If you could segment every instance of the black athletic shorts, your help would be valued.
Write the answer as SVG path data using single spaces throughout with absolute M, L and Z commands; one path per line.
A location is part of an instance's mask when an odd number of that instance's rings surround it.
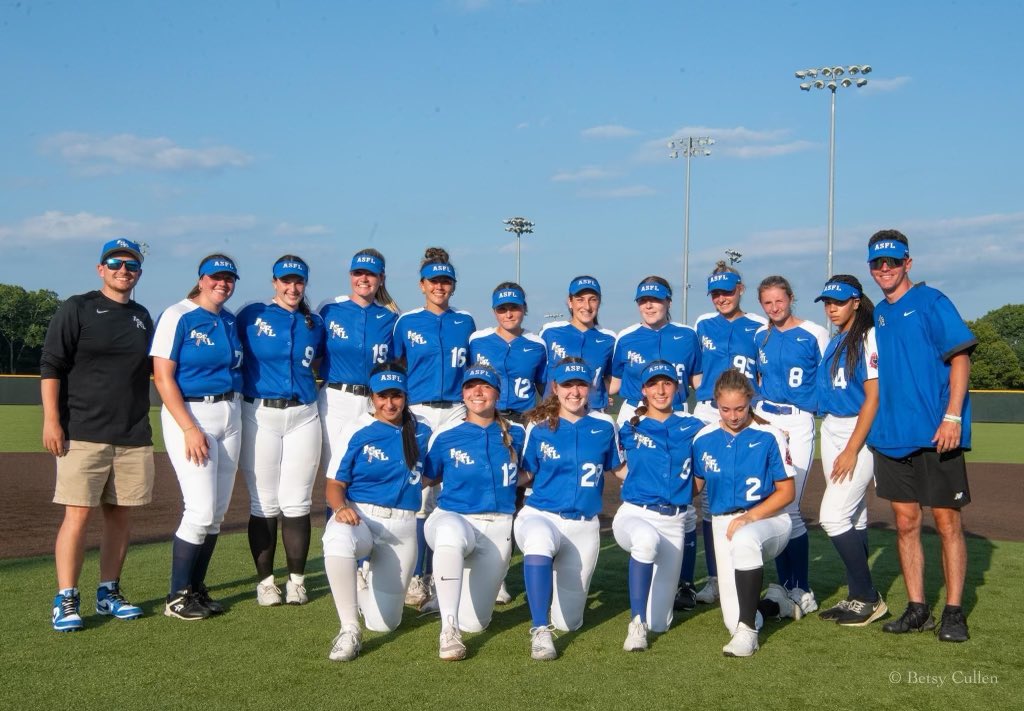
M 958 509 L 971 502 L 963 449 L 958 449 L 940 454 L 934 449 L 922 449 L 905 458 L 892 458 L 873 450 L 876 493 L 879 497 L 895 502 L 916 502 L 922 506 Z

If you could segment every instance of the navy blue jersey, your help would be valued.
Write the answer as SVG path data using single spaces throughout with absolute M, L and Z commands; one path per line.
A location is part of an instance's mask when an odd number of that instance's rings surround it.
M 242 390 L 241 364 L 243 357 L 243 350 L 237 334 L 235 316 L 225 308 L 218 314 L 206 311 L 187 298 L 165 309 L 158 319 L 149 355 L 176 362 L 175 380 L 183 397 L 201 397 Z
M 675 413 L 662 423 L 652 417 L 642 417 L 635 427 L 627 420 L 620 429 L 620 442 L 626 458 L 628 472 L 622 490 L 622 500 L 635 505 L 664 504 L 679 506 L 689 505 L 693 499 L 692 458 L 692 439 L 705 425 L 703 421 L 683 414 Z
M 355 502 L 415 511 L 421 507 L 421 483 L 423 464 L 431 431 L 424 423 L 418 421 L 416 437 L 420 458 L 412 470 L 406 465 L 403 447 L 402 428 L 381 421 L 366 413 L 352 425 L 344 429 L 340 437 L 339 449 L 342 453 L 338 470 L 331 474 L 336 480 L 348 483 L 347 498 Z
M 398 317 L 394 312 L 375 303 L 363 308 L 347 296 L 340 296 L 322 303 L 318 309 L 326 332 L 326 346 L 320 369 L 320 376 L 326 382 L 336 382 L 359 385 L 367 385 L 370 372 L 375 365 L 385 362 L 393 358 L 393 330 Z
M 675 365 L 678 390 L 672 406 L 676 409 L 681 409 L 685 406 L 689 390 L 690 377 L 702 373 L 702 362 L 698 339 L 693 328 L 672 321 L 657 331 L 641 323 L 635 324 L 621 331 L 617 337 L 612 365 L 612 376 L 622 379 L 620 394 L 630 405 L 637 406 L 642 398 L 640 376 L 646 365 L 655 360 L 664 360 Z
M 786 464 L 787 459 L 785 439 L 781 431 L 771 426 L 752 423 L 735 436 L 717 424 L 708 425 L 698 432 L 693 441 L 693 475 L 704 480 L 708 498 L 708 510 L 714 516 L 752 508 L 775 492 L 775 482 L 791 477 L 793 472 Z
M 239 337 L 244 351 L 242 370 L 243 381 L 242 392 L 246 397 L 274 399 L 294 399 L 307 405 L 317 400 L 317 390 L 312 365 L 323 354 L 324 332 L 322 320 L 315 314 L 310 316 L 313 322 L 313 329 L 308 328 L 304 314 L 289 311 L 274 303 L 251 303 L 242 308 L 236 320 Z
M 509 422 L 509 432 L 516 455 L 515 460 L 503 441 L 501 429 L 497 422 L 485 427 L 461 420 L 439 430 L 430 439 L 424 474 L 431 479 L 443 479 L 443 486 L 438 496 L 438 505 L 446 510 L 464 514 L 485 513 L 514 514 L 519 464 L 525 437 L 524 427 Z
M 461 402 L 461 387 L 462 375 L 468 360 L 469 338 L 476 329 L 474 321 L 469 313 L 450 309 L 439 315 L 422 307 L 402 314 L 396 322 L 394 336 L 394 347 L 395 357 L 406 361 L 409 381 L 408 388 L 408 399 L 411 404 L 432 401 Z
M 547 375 L 546 345 L 537 335 L 525 333 L 509 342 L 497 334 L 495 327 L 474 332 L 469 340 L 470 362 L 487 365 L 494 369 L 501 380 L 500 394 L 497 406 L 499 410 L 527 411 L 535 405 L 537 393 L 543 393 Z
M 874 328 L 868 330 L 863 342 L 863 348 L 854 370 L 849 369 L 845 353 L 846 333 L 839 333 L 829 343 L 817 371 L 818 414 L 845 417 L 857 416 L 865 399 L 864 381 L 878 378 L 878 358 Z M 833 376 L 834 362 L 838 358 L 843 358 Z
M 548 376 L 546 380 L 551 383 L 551 372 L 558 362 L 567 357 L 579 357 L 595 372 L 588 399 L 591 410 L 604 410 L 608 405 L 608 395 L 605 378 L 611 375 L 611 366 L 616 334 L 611 330 L 597 327 L 586 330 L 581 330 L 568 321 L 554 321 L 543 326 L 539 334 L 547 346 Z
M 869 445 L 886 455 L 895 458 L 905 457 L 920 449 L 934 448 L 933 435 L 940 424 L 949 402 L 950 358 L 959 353 L 973 351 L 977 341 L 949 299 L 939 291 L 922 283 L 915 284 L 894 305 L 883 299 L 875 308 L 880 405 L 867 441 Z M 969 393 L 965 397 L 961 413 L 962 421 L 961 447 L 971 448 L 971 409 Z
M 759 392 L 761 397 L 774 403 L 794 406 L 804 411 L 815 412 L 817 408 L 816 372 L 828 342 L 827 331 L 815 323 L 804 321 L 798 325 L 784 331 L 765 325 L 754 334 L 758 355 L 756 371 L 759 379 Z
M 743 372 L 751 381 L 755 382 L 757 351 L 754 341 L 754 333 L 767 322 L 765 318 L 755 314 L 745 314 L 730 321 L 719 313 L 713 312 L 699 316 L 694 325 L 701 347 L 702 380 L 696 391 L 696 398 L 700 401 L 710 401 L 714 399 L 714 385 L 721 373 L 730 368 Z
M 610 417 L 601 413 L 590 413 L 574 423 L 561 418 L 556 432 L 551 430 L 546 421 L 531 423 L 527 429 L 522 469 L 533 474 L 532 493 L 527 499 L 528 505 L 537 509 L 554 513 L 592 517 L 601 512 L 605 471 L 613 471 L 622 464 L 616 427 Z

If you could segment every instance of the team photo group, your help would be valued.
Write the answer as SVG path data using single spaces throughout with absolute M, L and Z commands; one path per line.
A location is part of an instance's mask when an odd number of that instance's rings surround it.
M 99 250 L 100 289 L 66 299 L 49 325 L 41 358 L 44 447 L 57 458 L 54 502 L 65 508 L 55 547 L 57 591 L 52 608 L 53 629 L 74 632 L 85 625 L 78 587 L 90 517 L 99 509 L 103 522 L 95 613 L 127 621 L 143 615 L 119 582 L 129 545 L 131 510 L 152 500 L 154 466 L 149 391 L 151 377 L 160 396 L 163 440 L 180 487 L 184 511 L 170 546 L 170 578 L 163 613 L 174 620 L 197 621 L 226 612 L 206 582 L 237 474 L 249 493 L 248 541 L 255 571 L 254 605 L 307 604 L 306 571 L 314 528 L 313 488 L 322 472 L 328 511 L 322 538 L 323 565 L 340 624 L 324 641 L 330 660 L 350 661 L 360 654 L 364 629 L 389 633 L 400 625 L 406 605 L 439 615 L 438 655 L 451 662 L 467 657 L 462 635 L 487 630 L 496 605 L 512 602 L 505 581 L 515 545 L 523 555 L 521 580 L 532 625 L 524 647 L 536 661 L 558 658 L 555 632 L 582 629 L 599 552 L 606 478 L 623 481 L 611 533 L 630 559 L 621 579 L 631 610 L 623 650 L 647 650 L 650 635 L 669 631 L 677 612 L 719 603 L 727 657 L 752 656 L 764 619 L 816 617 L 842 626 L 878 625 L 890 635 L 934 630 L 940 642 L 970 639 L 961 604 L 967 561 L 960 511 L 970 500 L 964 453 L 971 445 L 971 413 L 967 387 L 975 338 L 945 294 L 912 278 L 908 237 L 885 229 L 866 240 L 867 279 L 833 274 L 813 296 L 824 312 L 796 315 L 792 287 L 783 275 L 747 283 L 733 266 L 719 261 L 705 278 L 709 311 L 688 325 L 671 321 L 672 288 L 662 276 L 647 276 L 635 288 L 638 322 L 616 332 L 598 324 L 603 288 L 595 276 L 577 275 L 566 288 L 568 320 L 548 322 L 536 334 L 524 329 L 528 295 L 513 281 L 495 285 L 486 324 L 452 305 L 458 274 L 445 249 L 427 248 L 418 274 L 423 306 L 402 313 L 388 291 L 384 254 L 368 248 L 351 257 L 347 292 L 312 309 L 305 294 L 311 266 L 298 255 L 285 254 L 254 279 L 270 278 L 266 301 L 228 309 L 240 272 L 229 254 L 206 255 L 188 295 L 153 318 L 132 297 L 143 271 L 143 249 L 128 239 L 111 240 Z M 890 613 L 871 572 L 866 499 L 868 487 L 891 504 L 908 607 Z M 829 609 L 819 609 L 802 506 L 814 510 L 846 572 L 847 596 Z M 938 623 L 924 595 L 923 508 L 931 509 L 941 548 L 946 600 Z M 802 501 L 816 446 L 818 417 L 825 491 L 822 501 Z M 273 574 L 280 533 L 288 577 Z M 698 576 L 698 533 L 703 540 L 705 570 Z

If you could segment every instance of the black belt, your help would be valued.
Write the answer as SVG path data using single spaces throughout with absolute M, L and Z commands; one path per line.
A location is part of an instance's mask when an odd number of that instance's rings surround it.
M 741 514 L 745 513 L 749 510 L 742 508 L 738 508 L 729 511 L 718 514 L 712 514 L 718 516 L 727 516 Z
M 499 414 L 505 419 L 521 425 L 526 425 L 526 417 L 524 412 L 516 411 L 507 409 L 505 410 L 500 410 L 498 414 Z
M 293 398 L 289 399 L 280 398 L 276 399 L 260 398 L 244 397 L 244 402 L 252 404 L 259 404 L 265 407 L 276 409 L 284 409 L 301 406 L 305 404 Z
M 680 514 L 685 513 L 688 507 L 685 505 L 680 506 L 661 504 L 647 504 L 639 506 L 644 509 L 649 510 L 665 516 L 676 516 Z
M 451 407 L 457 404 L 457 403 L 453 401 L 441 400 L 434 400 L 430 401 L 425 401 L 414 404 L 435 408 L 446 408 Z
M 326 384 L 328 388 L 350 393 L 360 396 L 370 396 L 370 391 L 369 387 L 365 385 L 353 384 L 338 382 L 330 382 Z
M 215 403 L 225 401 L 233 400 L 235 396 L 235 391 L 229 391 L 221 394 L 191 397 L 183 397 L 184 402 L 205 403 Z

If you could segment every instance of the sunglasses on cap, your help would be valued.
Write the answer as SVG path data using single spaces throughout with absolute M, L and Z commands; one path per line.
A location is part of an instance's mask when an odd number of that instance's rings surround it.
M 885 256 L 872 259 L 869 263 L 870 268 L 874 270 L 879 270 L 884 265 L 892 269 L 900 267 L 904 265 L 907 259 Z
M 139 271 L 141 268 L 141 262 L 135 259 L 117 258 L 106 258 L 103 263 L 105 267 L 112 271 L 119 271 L 124 266 L 128 272 L 134 273 Z

